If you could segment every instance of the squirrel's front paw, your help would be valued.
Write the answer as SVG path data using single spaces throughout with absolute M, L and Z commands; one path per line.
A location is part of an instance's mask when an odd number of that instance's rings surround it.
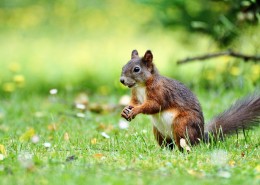
M 130 114 L 131 113 L 133 108 L 135 108 L 133 106 L 129 105 L 130 106 L 126 106 L 123 110 L 122 109 L 121 116 L 127 120 L 127 121 L 131 121 L 132 117 L 131 119 Z

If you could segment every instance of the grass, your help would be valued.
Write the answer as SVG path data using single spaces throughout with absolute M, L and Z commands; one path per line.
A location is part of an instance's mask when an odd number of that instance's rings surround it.
M 201 102 L 206 120 L 227 108 L 232 102 L 254 90 L 259 83 L 260 68 L 258 64 L 244 63 L 235 61 L 233 66 L 230 58 L 222 58 L 214 60 L 209 64 L 194 63 L 177 67 L 174 62 L 178 59 L 203 53 L 219 50 L 209 38 L 195 33 L 187 33 L 182 30 L 166 31 L 155 26 L 147 27 L 143 26 L 153 12 L 142 5 L 135 5 L 130 1 L 107 1 L 101 10 L 101 4 L 92 4 L 89 11 L 75 11 L 73 1 L 55 2 L 54 10 L 51 4 L 24 7 L 14 6 L 1 10 L 0 41 L 0 154 L 4 154 L 4 158 L 0 161 L 0 184 L 37 184 L 41 185 L 56 184 L 174 184 L 258 184 L 260 180 L 260 171 L 259 128 L 248 132 L 246 141 L 242 134 L 230 137 L 226 141 L 211 145 L 202 144 L 193 148 L 190 154 L 182 153 L 177 150 L 172 151 L 159 148 L 152 134 L 152 126 L 147 116 L 139 115 L 132 121 L 127 129 L 119 128 L 121 108 L 109 109 L 117 105 L 120 97 L 129 91 L 120 86 L 118 80 L 122 66 L 129 59 L 132 49 L 138 49 L 141 55 L 149 48 L 153 51 L 156 65 L 162 73 L 180 80 L 193 89 Z M 237 39 L 237 50 L 257 53 L 259 27 Z M 76 98 L 80 92 L 87 92 L 92 106 L 102 106 L 106 111 L 98 113 L 76 109 L 73 105 Z M 58 95 L 49 95 L 49 89 L 58 88 Z M 229 73 L 235 70 L 235 76 Z M 75 116 L 81 112 L 81 117 Z M 103 136 L 103 131 L 109 138 Z
M 236 136 L 230 137 L 224 142 L 220 142 L 213 146 L 204 144 L 194 147 L 190 154 L 182 153 L 177 150 L 172 151 L 158 147 L 152 135 L 150 120 L 145 116 L 139 116 L 130 124 L 128 130 L 120 129 L 118 125 L 120 109 L 111 112 L 100 114 L 89 112 L 83 112 L 86 118 L 81 118 L 73 116 L 79 111 L 72 106 L 75 95 L 63 93 L 53 96 L 47 94 L 43 96 L 35 95 L 24 97 L 17 93 L 12 93 L 10 97 L 3 100 L 0 107 L 1 112 L 0 127 L 1 144 L 5 147 L 6 153 L 4 160 L 0 161 L 1 184 L 131 184 L 171 184 L 175 183 L 186 184 L 209 184 L 217 182 L 219 184 L 259 184 L 259 159 L 260 155 L 259 144 L 259 128 L 248 132 L 247 140 L 240 134 L 237 141 Z M 224 109 L 223 104 L 229 104 L 236 98 L 242 95 L 242 93 L 228 92 L 224 95 L 219 96 L 213 93 L 203 93 L 199 96 L 207 117 L 219 112 Z M 120 97 L 115 94 L 115 97 L 103 98 L 102 101 L 112 102 L 116 103 L 116 99 Z M 39 141 L 34 143 L 30 140 L 33 135 L 39 136 Z M 105 138 L 100 134 L 106 132 L 111 138 Z M 52 147 L 46 148 L 43 143 L 50 143 Z M 90 102 L 96 101 L 95 97 L 90 97 Z M 211 95 L 206 98 L 206 94 Z M 31 129 L 33 133 L 27 131 Z
M 0 163 L 0 184 L 117 184 L 209 184 L 217 182 L 221 184 L 259 184 L 259 154 L 259 128 L 249 132 L 246 141 L 241 133 L 238 139 L 234 136 L 213 146 L 204 144 L 194 147 L 191 154 L 181 153 L 177 150 L 171 151 L 159 148 L 152 135 L 152 126 L 148 117 L 141 115 L 131 122 L 127 130 L 119 128 L 121 108 L 108 110 L 101 114 L 76 109 L 73 104 L 79 92 L 87 92 L 92 105 L 117 105 L 120 97 L 129 91 L 119 86 L 118 78 L 121 67 L 136 43 L 134 39 L 127 46 L 119 48 L 117 56 L 109 57 L 111 53 L 116 53 L 116 48 L 104 51 L 104 56 L 99 56 L 99 44 L 91 49 L 91 57 L 83 63 L 84 59 L 90 56 L 89 52 L 84 53 L 83 50 L 87 50 L 91 47 L 84 44 L 84 37 L 75 37 L 68 47 L 62 39 L 49 38 L 50 43 L 42 44 L 39 39 L 30 39 L 8 34 L 1 37 L 4 44 L 0 46 L 1 50 L 2 66 L 0 76 L 1 94 L 0 103 L 0 145 L 5 148 L 0 151 L 5 157 Z M 155 61 L 160 71 L 183 78 L 198 96 L 204 110 L 204 114 L 207 121 L 214 115 L 222 111 L 238 98 L 242 97 L 255 89 L 246 79 L 239 80 L 244 76 L 233 76 L 238 87 L 225 89 L 221 79 L 215 84 L 220 75 L 208 82 L 217 86 L 217 90 L 213 88 L 207 89 L 199 82 L 201 78 L 192 78 L 201 72 L 201 67 L 196 63 L 189 66 L 173 67 L 167 60 L 175 61 L 180 52 L 172 59 L 171 42 L 168 34 L 163 41 L 168 49 L 161 50 L 159 45 L 155 47 L 156 59 Z M 17 88 L 7 93 L 4 86 L 10 82 Z M 14 55 L 7 51 L 12 45 L 16 45 L 18 52 Z M 58 94 L 53 96 L 48 93 L 51 88 L 55 88 L 59 90 Z M 153 43 L 163 43 L 158 35 L 149 45 Z M 144 37 L 137 45 L 144 46 L 148 37 Z M 35 134 L 40 140 L 34 144 L 31 139 Z M 124 41 L 111 37 L 110 41 L 115 40 L 122 46 Z M 74 116 L 80 112 L 86 116 L 82 118 Z M 203 51 L 207 44 L 203 44 L 198 50 Z M 32 55 L 31 51 L 37 50 L 40 46 L 42 49 Z M 108 139 L 102 136 L 102 131 L 109 135 Z M 22 47 L 24 42 L 29 43 L 27 48 Z M 182 47 L 180 40 L 173 48 L 178 46 Z M 46 143 L 52 147 L 45 147 Z M 54 50 L 56 55 L 52 58 Z M 105 61 L 110 65 L 104 65 Z M 204 72 L 208 69 L 203 67 Z M 21 76 L 25 77 L 22 81 Z

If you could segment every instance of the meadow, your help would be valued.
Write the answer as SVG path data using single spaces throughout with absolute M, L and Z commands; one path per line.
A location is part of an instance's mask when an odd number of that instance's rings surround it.
M 207 36 L 196 33 L 189 33 L 179 29 L 173 31 L 165 30 L 159 27 L 145 27 L 144 24 L 154 11 L 146 6 L 125 1 L 111 1 L 107 4 L 90 4 L 78 12 L 72 1 L 58 2 L 61 4 L 30 4 L 29 0 L 17 7 L 11 3 L 0 9 L 0 139 L 0 183 L 4 185 L 15 184 L 38 184 L 42 185 L 53 184 L 192 184 L 259 184 L 260 180 L 260 132 L 259 128 L 234 135 L 214 144 L 201 144 L 192 148 L 192 152 L 188 153 L 160 148 L 153 137 L 151 120 L 146 115 L 139 115 L 130 123 L 120 118 L 120 113 L 130 94 L 130 90 L 122 86 L 119 81 L 122 66 L 129 60 L 131 51 L 137 48 L 142 55 L 148 48 L 153 51 L 156 66 L 162 74 L 181 81 L 189 87 L 199 97 L 207 123 L 214 116 L 227 108 L 236 100 L 254 92 L 259 92 L 260 78 L 260 67 L 258 63 L 246 62 L 228 57 L 222 57 L 208 61 L 181 65 L 177 65 L 176 61 L 185 57 L 219 50 L 218 46 Z M 248 30 L 233 43 L 236 48 L 244 52 L 259 53 L 259 27 Z

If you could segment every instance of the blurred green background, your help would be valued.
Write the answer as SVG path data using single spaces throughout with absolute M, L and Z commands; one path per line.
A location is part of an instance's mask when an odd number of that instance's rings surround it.
M 202 0 L 198 1 L 176 0 L 172 1 L 162 0 L 137 0 L 133 1 L 127 0 L 53 0 L 0 0 L 0 93 L 7 96 L 14 92 L 20 92 L 26 95 L 37 93 L 47 93 L 52 88 L 57 88 L 61 91 L 84 91 L 97 92 L 106 95 L 116 92 L 123 94 L 128 90 L 119 84 L 119 79 L 121 68 L 130 58 L 130 54 L 133 49 L 137 49 L 141 55 L 149 48 L 154 52 L 154 60 L 161 73 L 170 77 L 176 78 L 192 88 L 214 89 L 215 90 L 230 88 L 244 88 L 252 90 L 259 86 L 260 76 L 260 64 L 251 62 L 246 63 L 241 60 L 228 57 L 222 57 L 203 62 L 196 62 L 179 66 L 175 64 L 177 60 L 191 56 L 223 50 L 231 48 L 239 52 L 255 55 L 260 54 L 259 2 L 253 0 L 241 1 L 236 0 L 226 1 L 210 1 Z
M 176 184 L 233 184 L 259 184 L 259 129 L 234 136 L 222 143 L 200 145 L 194 148 L 190 154 L 161 149 L 157 145 L 151 131 L 152 127 L 148 118 L 140 115 L 131 122 L 128 129 L 123 129 L 120 116 L 120 112 L 129 97 L 130 91 L 119 82 L 122 67 L 130 58 L 131 51 L 136 48 L 142 56 L 148 48 L 154 53 L 154 61 L 161 74 L 179 80 L 189 87 L 198 97 L 204 110 L 205 122 L 226 108 L 237 99 L 253 91 L 260 92 L 260 62 L 245 61 L 225 56 L 205 61 L 198 61 L 181 65 L 176 64 L 177 60 L 199 55 L 231 49 L 248 55 L 259 55 L 260 51 L 259 0 L 199 0 L 195 1 L 181 0 L 0 0 L 0 184 L 63 184 L 172 184 L 173 179 Z

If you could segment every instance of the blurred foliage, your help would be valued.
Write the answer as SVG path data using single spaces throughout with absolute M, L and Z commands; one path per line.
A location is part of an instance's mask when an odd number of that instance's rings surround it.
M 159 23 L 158 22 L 164 26 L 175 30 L 177 26 L 183 28 L 189 32 L 199 32 L 204 33 L 210 36 L 221 46 L 226 46 L 239 35 L 243 34 L 244 28 L 250 25 L 258 25 L 260 21 L 260 1 L 256 0 L 201 0 L 197 1 L 181 0 L 171 0 L 173 1 L 165 0 L 150 0 L 152 1 L 144 0 L 139 0 L 139 1 L 153 6 L 156 11 L 153 18 L 149 24 Z
M 194 91 L 201 92 L 199 91 L 212 90 L 212 89 L 216 92 L 225 92 L 229 90 L 234 91 L 238 91 L 245 90 L 249 92 L 258 91 L 260 83 L 260 65 L 256 63 L 246 63 L 239 60 L 235 60 L 229 57 L 219 57 L 221 58 L 211 60 L 213 62 L 201 63 L 190 63 L 192 64 L 178 66 L 178 70 L 173 74 L 171 69 L 166 71 L 167 76 L 177 79 L 185 84 Z
M 149 17 L 150 11 L 143 5 L 138 6 L 128 1 L 98 0 L 57 0 L 53 1 L 49 0 L 39 0 L 35 1 L 31 0 L 2 0 L 0 3 L 0 27 L 4 30 L 22 31 L 27 32 L 34 31 L 46 33 L 57 33 L 58 35 L 71 34 L 86 34 L 86 32 L 92 36 L 100 32 L 108 34 L 119 34 L 124 27 L 129 25 L 129 21 L 134 22 L 137 18 L 139 22 L 146 22 Z M 138 14 L 132 14 L 135 8 L 140 7 L 147 16 L 141 16 Z M 121 21 L 123 12 L 126 21 Z M 128 27 L 127 31 L 133 31 L 132 27 Z M 111 29 L 114 27 L 118 29 Z
M 55 88 L 62 92 L 68 93 L 83 91 L 89 91 L 103 95 L 124 94 L 130 91 L 121 85 L 118 80 L 121 72 L 121 67 L 129 60 L 131 49 L 138 49 L 141 56 L 148 48 L 153 51 L 156 65 L 163 74 L 179 80 L 191 87 L 211 88 L 218 89 L 222 88 L 247 87 L 251 90 L 260 83 L 259 64 L 248 63 L 244 64 L 241 60 L 221 58 L 211 62 L 190 64 L 176 67 L 175 60 L 207 52 L 219 50 L 218 42 L 224 44 L 232 41 L 238 51 L 245 53 L 259 53 L 260 46 L 259 37 L 259 6 L 251 9 L 259 1 L 210 1 L 202 0 L 198 1 L 176 0 L 172 1 L 118 0 L 57 0 L 53 1 L 47 0 L 0 0 L 0 93 L 8 96 L 14 92 L 24 93 L 27 97 L 34 93 L 48 94 L 50 89 Z M 162 26 L 171 27 L 170 32 Z
M 193 80 L 193 85 L 200 84 L 200 87 L 202 87 L 206 89 L 217 89 L 220 87 L 224 89 L 224 90 L 233 89 L 240 89 L 242 88 L 247 89 L 250 91 L 256 91 L 255 86 L 259 85 L 260 79 L 260 65 L 256 64 L 241 63 L 227 59 L 222 59 L 223 65 L 213 66 L 213 65 L 202 68 L 201 75 L 194 82 Z

